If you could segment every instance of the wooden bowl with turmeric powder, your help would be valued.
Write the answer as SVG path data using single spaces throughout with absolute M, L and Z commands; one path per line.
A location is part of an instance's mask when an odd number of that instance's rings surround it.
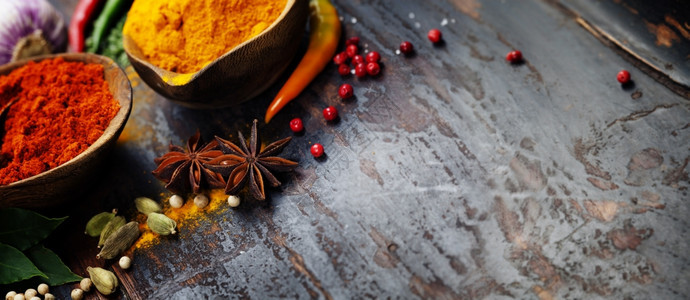
M 258 95 L 270 86 L 289 65 L 304 37 L 309 9 L 307 0 L 265 0 L 219 1 L 153 0 L 136 0 L 129 11 L 123 31 L 123 45 L 132 65 L 142 79 L 153 89 L 170 100 L 191 108 L 214 108 L 227 107 L 244 102 Z
M 36 57 L 0 66 L 0 108 L 9 104 L 7 111 L 1 115 L 0 180 L 0 207 L 23 207 L 28 208 L 51 207 L 74 199 L 99 176 L 94 176 L 115 144 L 126 123 L 132 107 L 132 89 L 128 77 L 120 67 L 109 58 L 93 54 L 70 53 Z

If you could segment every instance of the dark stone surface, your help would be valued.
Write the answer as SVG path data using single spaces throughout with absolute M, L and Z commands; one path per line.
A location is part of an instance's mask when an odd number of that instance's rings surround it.
M 292 134 L 287 124 L 294 117 L 303 117 L 306 133 L 296 136 L 284 155 L 301 163 L 295 173 L 282 175 L 283 189 L 270 189 L 267 203 L 245 201 L 237 210 L 225 207 L 180 230 L 180 235 L 147 249 L 134 251 L 134 268 L 116 272 L 125 283 L 117 297 L 172 299 L 231 297 L 262 299 L 279 297 L 303 299 L 420 298 L 453 299 L 479 298 L 576 299 L 690 299 L 687 229 L 690 146 L 690 102 L 652 77 L 588 32 L 563 7 L 551 1 L 334 1 L 343 19 L 344 37 L 359 36 L 364 48 L 382 53 L 382 75 L 362 80 L 338 75 L 336 65 L 331 65 L 268 125 L 259 126 L 264 141 Z M 73 240 L 81 240 L 81 227 L 93 213 L 116 206 L 127 210 L 135 196 L 168 197 L 161 185 L 150 174 L 154 157 L 163 154 L 170 141 L 180 145 L 199 128 L 206 140 L 215 135 L 236 138 L 237 129 L 247 133 L 252 118 L 263 119 L 263 112 L 287 76 L 253 101 L 233 109 L 192 111 L 163 100 L 132 75 L 135 85 L 135 105 L 124 135 L 100 184 L 91 188 L 87 199 L 71 220 Z M 90 258 L 95 249 L 65 247 L 61 254 L 79 275 L 87 265 L 104 265 Z M 636 87 L 624 90 L 614 77 L 620 69 L 630 69 Z M 355 99 L 343 102 L 337 97 L 337 87 L 346 81 L 355 87 Z M 320 110 L 330 104 L 340 109 L 339 123 L 325 123 Z M 445 44 L 435 47 L 426 39 L 426 32 L 435 26 L 442 30 Z M 396 56 L 397 46 L 406 39 L 417 47 L 413 57 Z M 505 54 L 512 49 L 520 49 L 526 61 L 515 66 L 505 62 Z M 328 158 L 315 161 L 309 154 L 310 144 L 323 143 Z M 70 286 L 56 290 L 68 296 Z

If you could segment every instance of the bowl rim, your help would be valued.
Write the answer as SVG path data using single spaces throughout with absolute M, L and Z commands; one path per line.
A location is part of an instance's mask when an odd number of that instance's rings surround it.
M 278 25 L 289 13 L 297 3 L 304 0 L 286 0 L 285 6 L 281 13 L 274 22 L 260 33 L 246 40 L 227 51 L 207 64 L 202 68 L 194 72 L 182 73 L 170 71 L 157 66 L 144 57 L 132 54 L 131 47 L 136 47 L 139 53 L 142 53 L 136 42 L 130 36 L 123 33 L 123 47 L 126 54 L 131 58 L 151 69 L 159 78 L 169 86 L 178 87 L 182 87 L 195 81 L 202 74 L 222 60 L 245 46 L 266 35 Z M 174 82 L 178 77 L 180 82 Z
M 126 83 L 126 88 L 130 91 L 124 99 L 114 98 L 120 104 L 120 108 L 105 129 L 103 134 L 93 143 L 86 149 L 76 156 L 64 163 L 46 171 L 5 185 L 0 185 L 0 190 L 20 187 L 43 179 L 50 176 L 54 173 L 58 173 L 62 170 L 74 167 L 82 157 L 88 156 L 120 134 L 126 124 L 132 108 L 133 98 L 131 81 L 129 79 L 125 71 L 111 59 L 105 56 L 89 53 L 60 53 L 58 54 L 53 54 L 37 56 L 9 63 L 4 65 L 0 65 L 1 70 L 11 69 L 12 71 L 26 64 L 31 61 L 35 62 L 62 57 L 66 61 L 92 63 L 98 63 L 104 66 L 104 81 L 105 79 L 105 70 L 110 67 L 115 66 L 124 78 Z M 94 58 L 97 62 L 86 62 L 82 59 Z M 112 85 L 108 84 L 110 90 Z

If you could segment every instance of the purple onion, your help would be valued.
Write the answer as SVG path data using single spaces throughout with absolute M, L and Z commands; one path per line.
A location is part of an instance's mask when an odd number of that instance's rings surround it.
M 62 16 L 50 3 L 45 0 L 0 0 L 0 65 L 11 61 L 16 58 L 17 45 L 23 43 L 27 38 L 31 37 L 34 41 L 39 40 L 47 44 L 47 50 L 51 53 L 64 51 L 66 47 L 66 30 L 64 20 Z

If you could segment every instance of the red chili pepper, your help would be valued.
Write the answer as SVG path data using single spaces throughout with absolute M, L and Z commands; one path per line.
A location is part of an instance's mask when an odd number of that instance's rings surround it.
M 310 39 L 308 48 L 302 59 L 295 70 L 281 89 L 267 110 L 265 120 L 267 124 L 275 114 L 283 108 L 288 103 L 300 94 L 306 87 L 325 67 L 333 57 L 337 47 L 341 32 L 341 26 L 337 12 L 329 0 L 310 0 Z
M 75 9 L 70 22 L 68 33 L 69 41 L 69 45 L 72 51 L 77 52 L 83 52 L 85 43 L 85 30 L 87 25 L 91 19 L 96 9 L 102 1 L 100 0 L 80 0 Z

